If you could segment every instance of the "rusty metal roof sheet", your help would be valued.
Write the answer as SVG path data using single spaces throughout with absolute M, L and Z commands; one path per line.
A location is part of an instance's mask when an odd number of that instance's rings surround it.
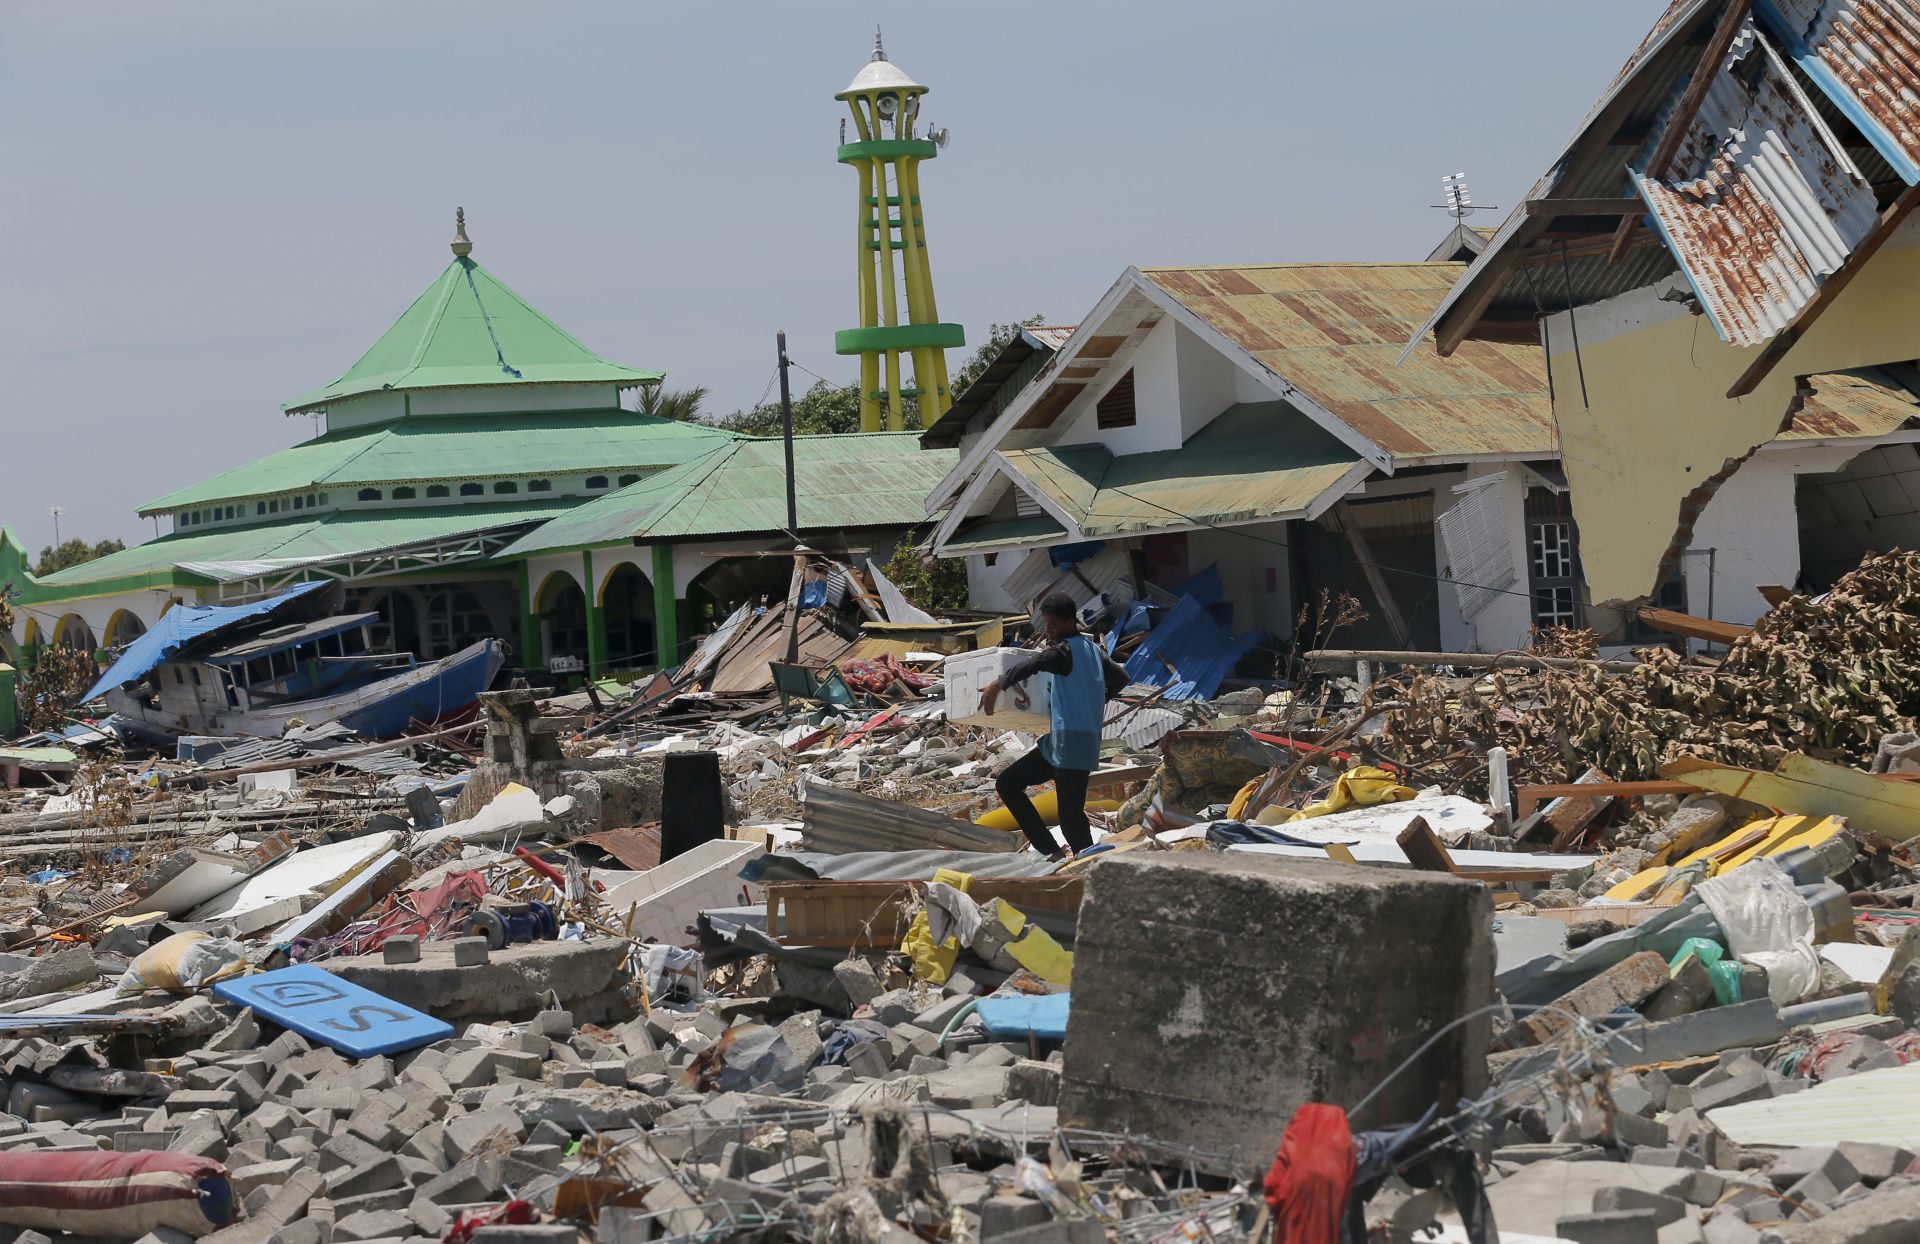
M 1553 454 L 1555 448 L 1543 361 L 1538 346 L 1470 342 L 1449 358 L 1440 358 L 1431 342 L 1422 343 L 1399 368 L 1394 361 L 1409 333 L 1436 308 L 1464 269 L 1458 262 L 1400 264 L 1347 263 L 1144 269 L 1142 275 L 1277 375 L 1395 458 L 1442 458 L 1492 454 Z
M 1920 7 L 1909 0 L 1762 0 L 1759 7 L 1772 29 L 1781 34 L 1789 55 L 1835 104 L 1907 184 L 1920 183 Z
M 1777 439 L 1783 441 L 1828 440 L 1879 438 L 1901 430 L 1920 416 L 1920 396 L 1895 377 L 1878 368 L 1867 368 L 1811 376 L 1806 379 L 1804 396 L 1787 429 Z
M 1785 328 L 1873 229 L 1878 215 L 1873 191 L 1765 37 L 1749 21 L 1734 41 L 1674 157 L 1671 174 L 1657 179 L 1635 171 L 1634 181 L 1722 339 L 1739 346 L 1761 345 Z M 1677 82 L 1656 135 L 1665 129 L 1687 86 Z

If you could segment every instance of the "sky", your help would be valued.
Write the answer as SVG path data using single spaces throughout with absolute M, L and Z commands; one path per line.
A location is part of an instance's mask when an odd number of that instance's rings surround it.
M 864 64 L 880 17 L 890 60 L 930 88 L 921 119 L 951 129 L 952 143 L 921 175 L 939 308 L 979 342 L 990 324 L 1037 314 L 1073 323 L 1129 265 L 1422 259 L 1451 223 L 1436 209 L 1443 174 L 1465 171 L 1477 203 L 1512 208 L 1664 7 L 1664 0 L 1386 0 L 1305 5 L 1294 0 L 975 0 L 971 4 L 498 2 L 152 3 L 0 1 L 0 113 L 10 117 L 0 215 L 1 520 L 32 548 L 61 535 L 150 539 L 138 504 L 313 435 L 312 419 L 281 415 L 279 405 L 342 374 L 448 263 L 454 207 L 465 206 L 476 260 L 606 359 L 667 372 L 669 387 L 706 385 L 715 414 L 755 403 L 768 391 L 780 328 L 798 365 L 840 383 L 856 369 L 831 351 L 834 330 L 855 326 L 854 173 L 834 162 L 842 105 L 832 98 Z

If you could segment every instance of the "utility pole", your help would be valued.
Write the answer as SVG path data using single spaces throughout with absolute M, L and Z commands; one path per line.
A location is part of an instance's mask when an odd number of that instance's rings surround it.
M 793 419 L 790 391 L 786 335 L 782 329 L 777 335 L 778 369 L 786 474 L 787 530 L 794 542 L 794 557 L 788 602 L 788 629 L 785 660 L 788 665 L 796 664 L 799 658 L 798 629 L 800 588 L 804 580 L 805 554 L 798 532 Z
M 54 533 L 54 545 L 57 550 L 61 542 L 59 528 L 59 519 L 66 511 L 66 507 L 56 505 L 48 507 L 47 512 L 53 521 Z M 791 458 L 789 458 L 789 466 L 791 463 Z
M 789 363 L 784 330 L 777 333 L 778 355 L 778 371 L 785 454 L 787 517 L 788 533 L 799 543 L 798 529 L 794 453 L 794 429 L 789 380 Z

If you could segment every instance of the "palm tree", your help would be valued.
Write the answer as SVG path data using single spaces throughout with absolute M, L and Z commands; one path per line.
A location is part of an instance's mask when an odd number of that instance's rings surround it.
M 659 385 L 644 386 L 640 391 L 639 412 L 680 421 L 691 421 L 698 417 L 708 392 L 704 385 L 678 390 L 667 390 Z

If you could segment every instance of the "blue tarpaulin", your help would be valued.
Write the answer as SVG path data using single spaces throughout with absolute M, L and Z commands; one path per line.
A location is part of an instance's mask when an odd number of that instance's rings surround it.
M 1259 631 L 1250 631 L 1236 636 L 1214 619 L 1204 604 L 1192 596 L 1183 596 L 1140 644 L 1124 668 L 1134 683 L 1167 688 L 1164 698 L 1171 700 L 1211 699 L 1242 657 L 1259 642 Z
M 221 1000 L 249 1007 L 271 1021 L 358 1059 L 407 1050 L 452 1036 L 453 1026 L 311 965 L 305 964 L 217 983 L 212 992 Z
M 298 585 L 273 597 L 246 604 L 230 606 L 175 606 L 162 615 L 153 627 L 130 643 L 83 698 L 82 702 L 93 700 L 119 685 L 139 679 L 191 641 L 235 623 L 271 614 L 283 605 L 331 585 L 331 580 Z
M 1042 1039 L 1064 1040 L 1070 1008 L 1070 993 L 1035 996 L 1026 995 L 981 998 L 976 1010 L 986 1031 L 995 1036 L 1036 1036 Z

